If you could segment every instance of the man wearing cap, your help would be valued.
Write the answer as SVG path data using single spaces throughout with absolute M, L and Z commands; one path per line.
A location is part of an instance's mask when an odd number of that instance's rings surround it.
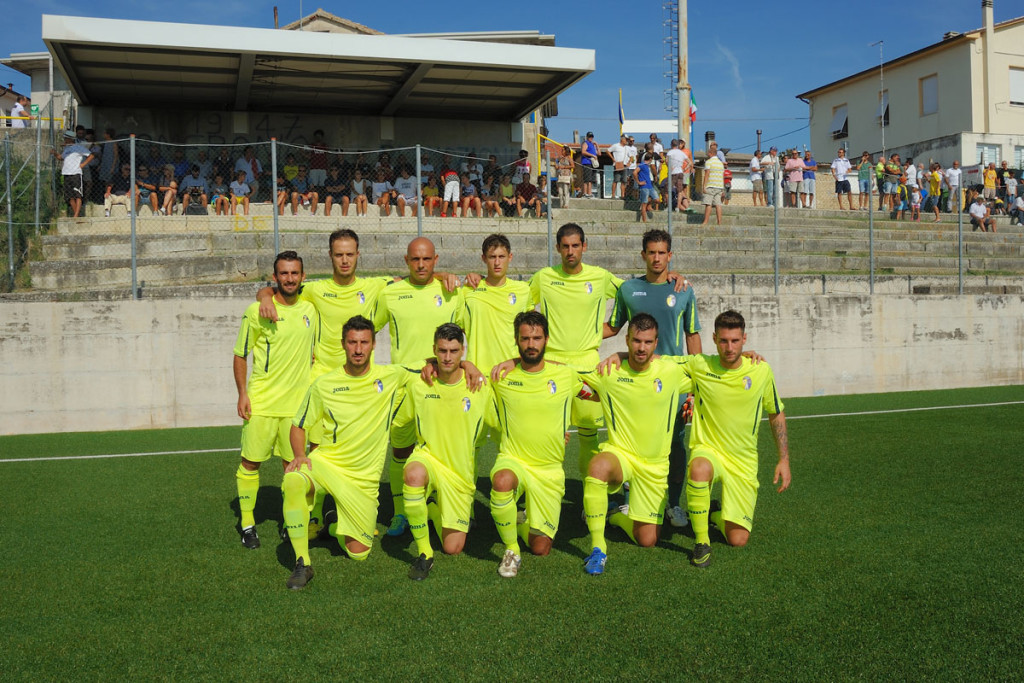
M 95 158 L 86 145 L 78 143 L 74 131 L 66 130 L 64 134 L 64 147 L 61 153 L 52 149 L 53 156 L 63 162 L 62 170 L 64 194 L 69 204 L 73 218 L 79 218 L 81 211 L 84 193 L 83 188 L 83 169 Z
M 675 198 L 676 210 L 683 211 L 686 207 L 685 189 L 686 185 L 686 167 L 689 159 L 685 147 L 685 141 L 674 139 L 671 142 L 671 148 L 665 154 L 669 169 L 669 177 L 672 184 L 672 191 Z
M 799 155 L 799 151 L 795 148 L 790 151 L 790 156 L 786 161 L 784 169 L 786 173 L 786 191 L 789 196 L 789 206 L 796 208 L 800 206 L 798 198 L 801 188 L 803 177 L 803 172 L 806 167 Z
M 847 174 L 851 171 L 852 165 L 846 157 L 845 148 L 840 147 L 837 151 L 837 158 L 832 162 L 831 167 L 835 183 L 835 192 L 837 199 L 839 209 L 843 210 L 842 199 L 844 193 L 847 198 L 848 209 L 852 211 L 852 192 L 850 182 L 847 178 Z
M 769 151 L 760 161 L 764 183 L 765 197 L 767 205 L 774 206 L 776 201 L 775 195 L 777 174 L 779 161 L 777 147 L 772 146 Z
M 635 195 L 634 189 L 635 189 L 633 174 L 638 165 L 638 150 L 635 144 L 635 140 L 633 136 L 628 136 L 628 142 L 625 148 L 626 164 L 626 182 L 623 193 L 624 197 L 629 196 L 631 197 Z
M 598 149 L 592 132 L 588 132 L 585 140 L 581 147 L 582 187 L 582 196 L 589 199 L 594 197 L 592 193 L 595 176 L 595 169 L 598 164 Z
M 764 191 L 764 182 L 760 164 L 761 154 L 761 150 L 756 150 L 751 158 L 749 166 L 749 176 L 752 186 L 752 198 L 754 206 L 762 205 L 766 205 Z
M 995 219 L 991 217 L 989 208 L 986 204 L 986 201 L 982 194 L 977 194 L 969 209 L 970 221 L 973 231 L 980 229 L 984 232 L 989 231 L 996 232 Z
M 708 147 L 707 158 L 704 164 L 704 170 L 702 188 L 703 202 L 705 209 L 702 225 L 707 225 L 712 207 L 715 208 L 717 224 L 721 226 L 722 208 L 722 196 L 724 192 L 724 172 L 725 166 L 717 154 L 717 142 L 711 141 Z
M 810 150 L 806 150 L 803 161 L 805 166 L 801 183 L 801 201 L 804 208 L 811 208 L 814 201 L 817 163 L 813 158 Z
M 626 135 L 622 134 L 619 141 L 608 148 L 608 152 L 611 156 L 614 164 L 612 195 L 613 198 L 624 198 L 625 193 L 626 157 L 626 146 L 628 142 Z

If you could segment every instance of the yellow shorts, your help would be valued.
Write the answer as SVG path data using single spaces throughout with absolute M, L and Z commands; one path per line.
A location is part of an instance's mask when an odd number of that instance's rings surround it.
M 713 469 L 712 488 L 715 482 L 721 481 L 722 511 L 722 519 L 736 524 L 748 530 L 752 529 L 753 518 L 759 484 L 756 479 L 751 480 L 732 465 L 729 459 L 710 447 L 701 445 L 692 448 L 690 454 L 690 462 L 699 457 L 704 458 L 711 462 Z
M 290 445 L 291 417 L 281 417 L 252 416 L 243 425 L 241 439 L 241 457 L 252 462 L 266 462 L 273 454 L 277 456 L 290 463 L 294 456 Z
M 516 475 L 519 485 L 515 494 L 516 500 L 525 492 L 527 522 L 531 528 L 550 538 L 554 538 L 558 528 L 562 498 L 565 492 L 564 473 L 561 464 L 539 467 L 527 465 L 515 456 L 499 453 L 490 474 L 491 478 L 500 470 L 510 470 Z
M 395 408 L 392 413 L 392 422 L 390 432 L 390 441 L 393 448 L 406 448 L 416 443 L 416 426 L 414 416 L 407 420 L 402 420 L 398 419 L 399 412 L 406 397 L 406 393 L 404 389 L 399 389 L 396 393 L 394 403 Z
M 232 196 L 231 198 L 235 204 L 242 204 L 246 198 L 243 194 L 243 196 Z
M 623 449 L 617 448 L 607 443 L 602 443 L 599 448 L 599 452 L 606 452 L 616 457 L 622 470 L 623 480 L 630 482 L 629 497 L 629 519 L 643 523 L 661 524 L 667 499 L 667 481 L 669 466 L 667 457 L 663 462 L 653 463 L 642 459 Z
M 300 472 L 309 479 L 316 489 L 322 489 L 331 495 L 336 503 L 338 518 L 335 536 L 341 539 L 347 536 L 355 539 L 367 547 L 372 547 L 375 533 L 378 504 L 379 481 L 373 480 L 361 480 L 353 478 L 349 470 L 317 456 L 315 450 L 310 456 L 312 471 L 301 468 Z
M 571 413 L 571 424 L 583 429 L 598 429 L 604 427 L 604 417 L 602 408 L 600 403 L 579 398 L 573 398 Z
M 465 481 L 450 468 L 424 449 L 417 447 L 409 458 L 406 467 L 415 462 L 423 465 L 427 472 L 428 479 L 427 494 L 434 492 L 441 514 L 443 528 L 464 532 L 468 532 L 475 490 L 474 486 L 467 485 Z

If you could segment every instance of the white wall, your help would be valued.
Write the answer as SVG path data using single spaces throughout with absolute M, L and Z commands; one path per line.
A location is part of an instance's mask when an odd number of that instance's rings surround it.
M 0 321 L 0 434 L 228 425 L 238 422 L 231 368 L 232 347 L 247 298 L 218 298 L 87 303 L 3 303 Z M 733 306 L 748 318 L 748 345 L 771 360 L 783 396 L 804 396 L 1024 383 L 1024 296 L 715 296 L 703 296 L 700 307 L 705 351 L 712 351 L 711 327 L 715 314 Z M 380 361 L 388 359 L 386 333 L 378 340 Z M 622 347 L 622 336 L 606 343 L 603 353 Z

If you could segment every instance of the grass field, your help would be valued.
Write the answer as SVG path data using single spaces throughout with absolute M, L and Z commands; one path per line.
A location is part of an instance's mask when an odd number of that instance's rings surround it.
M 729 549 L 713 534 L 714 562 L 708 571 L 688 566 L 693 534 L 666 532 L 658 548 L 638 549 L 612 529 L 606 575 L 590 578 L 581 569 L 587 546 L 573 438 L 566 461 L 570 479 L 556 549 L 546 558 L 525 557 L 517 580 L 496 575 L 500 546 L 482 494 L 478 495 L 476 528 L 462 557 L 439 556 L 429 580 L 417 584 L 405 578 L 413 547 L 411 537 L 381 540 L 365 563 L 349 561 L 334 542 L 311 550 L 317 576 L 305 591 L 289 592 L 284 584 L 294 562 L 289 544 L 279 541 L 281 469 L 275 462 L 265 466 L 257 516 L 263 548 L 250 552 L 239 544 L 234 486 L 239 428 L 226 428 L 0 437 L 0 473 L 4 561 L 0 562 L 0 672 L 4 680 L 189 679 L 234 680 L 456 679 L 822 680 L 841 679 L 1020 679 L 1024 666 L 1024 556 L 1021 550 L 1021 491 L 1024 487 L 1024 387 L 789 400 L 793 488 L 780 495 L 768 483 L 776 456 L 766 424 L 761 433 L 761 489 L 751 542 L 745 549 Z M 112 458 L 31 461 L 26 458 L 206 450 L 223 451 Z M 479 463 L 483 493 L 493 453 Z M 379 520 L 390 518 L 390 499 L 384 495 Z M 954 405 L 961 409 L 905 410 Z

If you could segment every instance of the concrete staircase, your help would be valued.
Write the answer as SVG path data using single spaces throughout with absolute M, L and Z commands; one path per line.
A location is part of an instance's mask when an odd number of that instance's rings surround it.
M 274 254 L 273 218 L 270 204 L 251 206 L 251 216 L 153 216 L 145 207 L 136 222 L 138 280 L 148 287 L 250 281 L 268 276 Z M 41 258 L 29 264 L 33 290 L 74 291 L 126 288 L 131 282 L 130 221 L 123 207 L 115 207 L 113 217 L 102 218 L 102 207 L 89 207 L 87 219 L 60 219 L 55 233 L 41 237 Z M 774 211 L 759 207 L 725 206 L 722 225 L 699 226 L 703 214 L 673 213 L 674 269 L 687 273 L 756 275 L 774 272 Z M 862 212 L 785 209 L 779 215 L 779 272 L 792 275 L 856 275 L 868 272 L 869 232 L 867 214 Z M 353 228 L 361 237 L 360 271 L 402 274 L 406 243 L 418 233 L 415 217 L 380 216 L 375 206 L 366 217 L 317 214 L 300 208 L 299 215 L 279 217 L 280 249 L 296 249 L 305 260 L 307 274 L 330 273 L 326 235 L 340 227 Z M 439 269 L 462 273 L 483 268 L 479 258 L 480 242 L 491 232 L 508 234 L 514 250 L 513 272 L 525 276 L 550 262 L 547 219 L 525 218 L 423 218 L 423 234 L 434 240 L 440 256 Z M 943 215 L 940 223 L 895 222 L 876 213 L 874 225 L 875 270 L 877 275 L 957 275 L 957 216 Z M 639 223 L 636 211 L 618 200 L 572 200 L 566 209 L 556 209 L 552 230 L 569 221 L 583 226 L 588 236 L 587 260 L 623 275 L 642 271 L 640 236 L 646 228 L 667 228 L 667 213 L 659 211 L 647 224 Z M 1007 276 L 1013 282 L 1024 272 L 1024 229 L 1002 217 L 996 234 L 972 232 L 966 220 L 964 231 L 964 270 L 971 275 Z

